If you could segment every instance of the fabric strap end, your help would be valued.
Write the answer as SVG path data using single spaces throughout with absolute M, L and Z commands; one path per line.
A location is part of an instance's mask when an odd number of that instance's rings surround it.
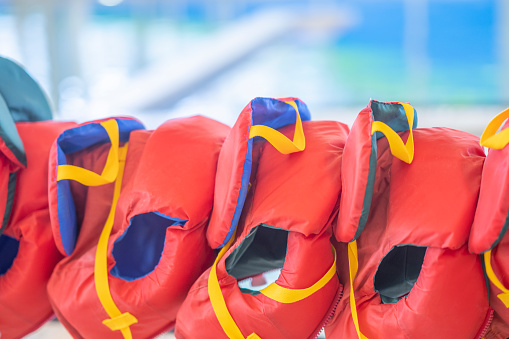
M 506 308 L 509 308 L 509 293 L 505 292 L 498 294 L 497 296 L 504 304 Z
M 125 312 L 118 316 L 108 319 L 104 320 L 103 323 L 105 325 L 112 331 L 121 330 L 130 326 L 138 322 L 137 318 L 128 312 Z

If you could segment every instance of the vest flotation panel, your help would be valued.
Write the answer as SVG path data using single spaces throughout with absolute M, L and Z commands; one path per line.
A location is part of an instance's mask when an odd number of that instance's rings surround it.
M 509 147 L 506 146 L 509 141 L 509 122 L 505 122 L 500 133 L 496 134 L 497 130 L 509 116 L 509 110 L 505 110 L 494 118 L 488 125 L 481 138 L 481 145 L 490 148 L 483 169 L 479 199 L 469 241 L 469 251 L 482 255 L 487 275 L 490 281 L 489 285 L 490 291 L 490 303 L 495 312 L 492 324 L 485 338 L 509 338 L 509 266 L 508 262 L 509 254 L 509 238 L 506 234 L 509 223 Z
M 468 253 L 466 246 L 477 200 L 484 155 L 476 137 L 467 133 L 444 128 L 413 129 L 416 125 L 415 111 L 410 105 L 396 102 L 386 103 L 371 101 L 355 120 L 345 146 L 342 167 L 342 192 L 335 234 L 338 241 L 338 257 L 348 258 L 350 263 L 338 263 L 339 280 L 348 281 L 343 298 L 338 306 L 334 320 L 325 330 L 328 338 L 478 338 L 489 318 L 487 295 L 479 257 Z
M 58 175 L 50 181 L 51 216 L 59 247 L 67 257 L 55 269 L 48 286 L 49 294 L 58 317 L 74 337 L 97 338 L 149 338 L 170 329 L 174 324 L 177 311 L 191 285 L 213 260 L 213 253 L 206 241 L 205 228 L 212 208 L 215 174 L 220 148 L 229 130 L 227 126 L 208 118 L 198 116 L 168 121 L 154 131 L 141 130 L 141 124 L 134 120 L 118 119 L 87 124 L 64 132 L 56 142 L 49 168 Z M 63 159 L 80 169 L 91 169 L 103 177 L 108 177 L 108 163 L 117 163 L 117 169 L 112 170 L 114 183 L 91 187 L 97 182 L 60 172 L 64 165 Z M 120 133 L 120 144 L 107 125 L 113 121 Z M 119 160 L 108 161 L 113 148 L 118 150 Z M 111 149 L 106 129 L 112 141 Z
M 295 120 L 296 112 L 304 120 L 310 119 L 307 107 L 296 98 L 275 99 L 257 98 L 245 107 L 226 141 L 220 155 L 216 182 L 215 203 L 207 234 L 213 247 L 223 247 L 212 268 L 205 272 L 192 287 L 178 315 L 175 332 L 176 338 L 300 338 L 316 336 L 341 296 L 342 288 L 335 272 L 335 255 L 330 243 L 332 217 L 340 190 L 340 166 L 342 151 L 348 128 L 339 122 L 314 122 Z M 266 134 L 253 132 L 261 129 L 275 131 L 270 128 L 278 128 L 288 146 L 294 143 L 298 147 L 288 149 Z M 253 140 L 254 135 L 265 137 Z
M 46 291 L 46 285 L 53 269 L 61 256 L 55 246 L 52 236 L 49 218 L 47 191 L 47 165 L 50 147 L 56 137 L 65 129 L 75 124 L 68 123 L 45 121 L 51 118 L 51 110 L 44 94 L 38 84 L 17 64 L 0 56 L 0 253 L 0 338 L 19 338 L 35 330 L 53 315 Z

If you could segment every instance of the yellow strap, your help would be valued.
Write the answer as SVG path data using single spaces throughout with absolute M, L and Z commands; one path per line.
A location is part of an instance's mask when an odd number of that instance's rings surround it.
M 481 137 L 480 142 L 482 146 L 487 147 L 494 149 L 501 149 L 505 147 L 509 142 L 509 128 L 504 129 L 497 133 L 497 131 L 503 123 L 509 116 L 509 108 L 500 113 L 491 120 L 485 129 Z
M 257 125 L 251 126 L 249 133 L 249 139 L 258 136 L 265 138 L 270 143 L 282 154 L 288 154 L 305 150 L 305 138 L 301 118 L 296 103 L 293 101 L 284 101 L 296 110 L 296 120 L 293 141 L 288 138 L 278 131 L 265 125 Z
M 502 293 L 498 294 L 497 297 L 503 302 L 507 309 L 508 307 L 509 309 L 509 291 L 496 276 L 491 265 L 491 250 L 490 250 L 484 253 L 484 260 L 487 274 L 489 279 L 496 287 L 502 291 Z
M 217 264 L 232 244 L 235 237 L 235 232 L 229 242 L 221 250 L 212 266 L 209 276 L 208 285 L 208 291 L 212 306 L 221 326 L 229 338 L 234 339 L 245 339 L 242 333 L 229 312 L 222 294 L 217 276 Z M 293 303 L 308 297 L 320 289 L 336 275 L 336 250 L 332 247 L 334 258 L 333 264 L 323 277 L 309 288 L 303 289 L 293 289 L 285 288 L 273 283 L 261 290 L 262 294 L 278 302 L 285 303 Z M 249 339 L 257 339 L 260 337 L 255 333 L 253 333 L 246 338 Z
M 358 261 L 357 248 L 356 239 L 348 244 L 348 256 L 349 264 L 350 286 L 350 304 L 352 316 L 357 333 L 360 339 L 367 339 L 367 337 L 362 334 L 360 330 L 356 305 L 354 291 L 354 287 L 353 282 L 358 270 Z
M 116 179 L 118 171 L 118 159 L 119 137 L 118 125 L 116 120 L 112 119 L 99 123 L 106 131 L 110 140 L 111 145 L 104 168 L 101 175 L 86 169 L 72 165 L 60 165 L 57 169 L 57 181 L 67 179 L 75 180 L 87 186 L 97 186 L 112 183 Z
M 137 319 L 131 314 L 127 312 L 121 313 L 112 298 L 109 287 L 107 265 L 107 252 L 108 240 L 113 226 L 115 211 L 120 192 L 123 175 L 128 143 L 119 148 L 119 134 L 117 121 L 112 119 L 99 123 L 106 131 L 110 139 L 111 145 L 104 168 L 101 175 L 99 175 L 91 171 L 72 165 L 59 165 L 57 171 L 57 180 L 71 179 L 79 182 L 87 186 L 97 186 L 111 183 L 115 181 L 113 199 L 110 211 L 100 236 L 96 252 L 94 272 L 95 286 L 100 302 L 110 317 L 102 322 L 113 331 L 120 330 L 124 338 L 129 339 L 133 339 L 129 326 L 137 322 Z
M 373 121 L 372 126 L 371 135 L 378 131 L 383 133 L 386 137 L 389 143 L 390 148 L 393 155 L 397 158 L 407 163 L 412 163 L 414 155 L 413 126 L 414 116 L 415 112 L 412 106 L 408 104 L 404 103 L 399 103 L 404 108 L 409 126 L 409 136 L 405 145 L 402 140 L 398 134 L 391 128 L 386 124 L 380 121 Z
M 271 299 L 281 303 L 293 303 L 299 301 L 308 297 L 326 285 L 336 274 L 336 252 L 333 246 L 332 248 L 334 259 L 333 264 L 323 277 L 311 286 L 307 288 L 301 289 L 291 289 L 282 287 L 278 285 L 274 282 L 259 292 Z
M 122 313 L 118 308 L 113 300 L 109 287 L 107 263 L 107 254 L 108 240 L 113 226 L 116 207 L 120 192 L 124 169 L 127 150 L 127 143 L 119 149 L 119 167 L 117 178 L 115 182 L 113 199 L 111 208 L 98 242 L 95 259 L 94 276 L 96 291 L 100 301 L 103 307 L 110 317 L 110 319 L 103 320 L 103 324 L 107 326 L 112 330 L 120 330 L 126 339 L 131 339 L 132 335 L 129 326 L 137 322 L 136 318 L 128 312 Z
M 235 230 L 227 244 L 222 248 L 211 268 L 208 281 L 208 292 L 213 309 L 220 324 L 227 336 L 231 339 L 245 339 L 245 338 L 233 319 L 227 307 L 224 299 L 221 290 L 217 276 L 217 264 L 224 255 L 234 241 L 236 230 Z M 255 339 L 259 336 L 252 337 L 253 334 L 247 338 Z

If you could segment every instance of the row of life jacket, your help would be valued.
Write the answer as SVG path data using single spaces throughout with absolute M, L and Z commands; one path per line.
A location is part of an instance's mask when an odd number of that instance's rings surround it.
M 467 133 L 443 128 L 416 129 L 417 116 L 408 103 L 370 101 L 349 130 L 346 125 L 331 121 L 311 121 L 308 107 L 297 98 L 256 98 L 245 107 L 232 129 L 209 118 L 194 117 L 171 120 L 148 132 L 136 118 L 111 118 L 80 124 L 47 121 L 49 109 L 40 89 L 17 65 L 0 58 L 0 74 L 5 68 L 18 77 L 21 88 L 0 87 L 0 147 L 3 170 L 0 203 L 3 223 L 0 244 L 0 331 L 3 338 L 19 338 L 38 327 L 54 313 L 74 338 L 149 338 L 175 327 L 176 338 L 314 338 L 324 328 L 328 338 L 426 338 L 430 337 L 507 338 L 509 293 L 505 276 L 506 222 L 509 205 L 504 184 L 507 170 L 506 132 L 494 134 L 509 113 L 496 117 L 481 140 L 492 149 L 486 160 L 478 138 Z M 483 264 L 491 285 L 486 286 Z

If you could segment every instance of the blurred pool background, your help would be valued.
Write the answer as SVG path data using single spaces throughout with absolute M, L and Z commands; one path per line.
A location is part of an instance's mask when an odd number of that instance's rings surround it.
M 420 127 L 447 126 L 465 130 L 479 135 L 492 117 L 509 104 L 509 1 L 505 0 L 103 0 L 0 0 L 0 55 L 19 61 L 39 81 L 52 101 L 57 119 L 84 121 L 112 115 L 135 115 L 151 129 L 170 118 L 202 114 L 232 125 L 243 107 L 255 96 L 283 97 L 296 95 L 307 103 L 315 119 L 331 119 L 350 123 L 371 98 L 383 101 L 403 101 L 412 103 L 419 113 Z M 58 323 L 51 321 L 30 338 L 68 337 Z
M 99 117 L 122 114 L 136 115 L 152 128 L 169 118 L 203 113 L 231 125 L 242 108 L 255 96 L 297 96 L 309 105 L 315 119 L 337 119 L 349 123 L 371 98 L 383 101 L 407 101 L 418 109 L 421 125 L 450 125 L 480 133 L 487 121 L 509 102 L 509 4 L 506 0 L 168 0 L 0 0 L 0 54 L 18 61 L 41 83 L 51 98 L 58 118 L 83 121 Z

